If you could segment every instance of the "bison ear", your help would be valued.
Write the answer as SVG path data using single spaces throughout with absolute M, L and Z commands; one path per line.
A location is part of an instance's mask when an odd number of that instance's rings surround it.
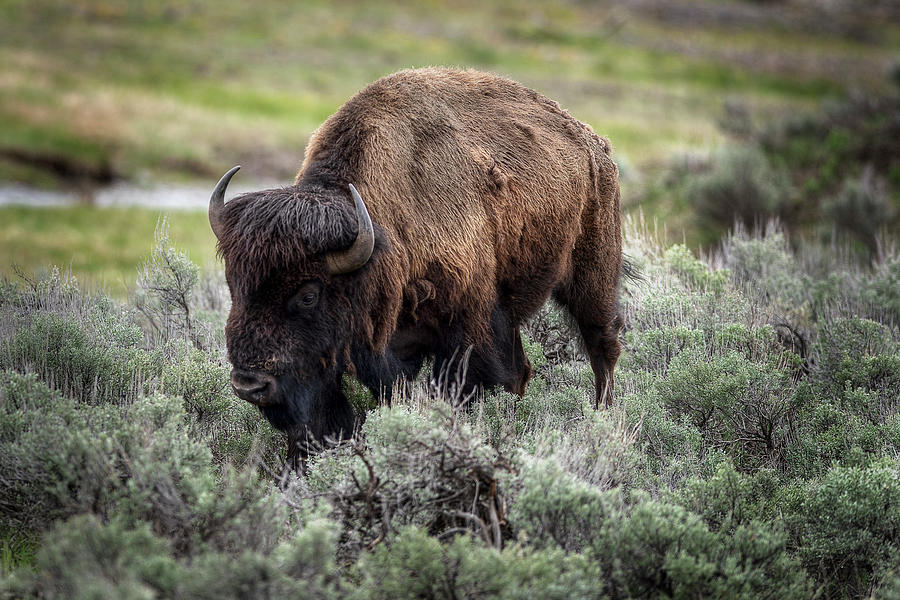
M 358 227 L 357 237 L 353 244 L 346 249 L 329 253 L 325 256 L 328 272 L 332 275 L 336 275 L 348 273 L 357 270 L 367 263 L 373 253 L 375 240 L 374 230 L 372 222 L 366 207 L 359 193 L 353 184 L 349 186 L 355 205 Z
M 222 218 L 222 212 L 225 202 L 224 198 L 226 189 L 232 177 L 242 167 L 238 165 L 234 167 L 224 174 L 217 184 L 211 196 L 209 206 L 209 221 L 212 229 L 217 238 L 220 238 L 223 231 Z

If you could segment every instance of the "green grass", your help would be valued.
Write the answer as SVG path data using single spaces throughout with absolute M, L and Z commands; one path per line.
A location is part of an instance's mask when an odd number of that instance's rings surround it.
M 211 265 L 215 259 L 215 239 L 209 227 L 206 213 L 194 211 L 171 211 L 167 213 L 148 209 L 105 208 L 86 206 L 39 208 L 8 206 L 0 209 L 0 254 L 3 258 L 0 273 L 12 278 L 17 267 L 28 277 L 55 264 L 63 270 L 69 269 L 80 279 L 92 286 L 100 286 L 109 293 L 121 297 L 134 288 L 137 268 L 153 246 L 155 229 L 163 215 L 168 220 L 170 237 L 179 249 L 185 250 L 194 262 L 201 265 Z
M 239 158 L 249 167 L 289 177 L 290 171 L 270 158 L 283 153 L 300 159 L 304 142 L 314 128 L 356 90 L 380 76 L 402 68 L 438 64 L 484 68 L 512 76 L 552 96 L 599 130 L 636 131 L 612 141 L 633 163 L 654 163 L 679 145 L 715 145 L 719 138 L 685 136 L 685 131 L 709 129 L 720 113 L 723 97 L 739 95 L 755 108 L 774 101 L 787 111 L 815 99 L 842 92 L 846 85 L 878 86 L 891 48 L 833 36 L 817 36 L 787 28 L 775 33 L 756 25 L 736 33 L 722 26 L 696 30 L 659 21 L 649 13 L 575 3 L 548 5 L 539 1 L 447 4 L 438 1 L 422 5 L 308 2 L 301 7 L 269 0 L 251 5 L 235 2 L 153 3 L 88 0 L 66 4 L 37 0 L 6 3 L 0 29 L 0 118 L 15 126 L 0 128 L 0 148 L 42 148 L 48 142 L 61 156 L 78 159 L 101 156 L 126 177 L 145 170 L 172 175 L 172 161 L 162 160 L 168 153 L 187 174 L 214 172 Z M 827 68 L 812 60 L 805 71 L 790 61 L 799 49 L 820 49 L 832 56 L 852 56 L 852 61 Z M 891 41 L 896 27 L 875 21 L 870 25 Z M 596 92 L 597 85 L 615 92 L 621 103 Z M 214 125 L 222 120 L 228 125 L 222 132 Z M 683 127 L 665 127 L 676 119 Z
M 18 535 L 12 535 L 4 531 L 0 537 L 0 577 L 7 575 L 16 569 L 25 566 L 29 566 L 33 564 L 34 556 L 38 546 L 37 541 L 31 538 L 22 538 L 20 531 Z

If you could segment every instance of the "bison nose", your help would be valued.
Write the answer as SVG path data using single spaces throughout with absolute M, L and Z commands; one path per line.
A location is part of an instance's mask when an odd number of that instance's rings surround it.
M 237 369 L 233 369 L 231 373 L 231 383 L 234 391 L 237 396 L 244 400 L 259 406 L 265 406 L 273 403 L 277 386 L 277 382 L 275 377 L 266 373 Z

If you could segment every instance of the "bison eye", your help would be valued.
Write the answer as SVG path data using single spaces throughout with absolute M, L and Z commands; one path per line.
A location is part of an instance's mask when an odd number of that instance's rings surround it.
M 291 299 L 288 304 L 288 308 L 290 312 L 299 313 L 310 310 L 315 307 L 318 303 L 320 295 L 320 288 L 319 284 L 310 282 L 302 285 L 298 291 Z

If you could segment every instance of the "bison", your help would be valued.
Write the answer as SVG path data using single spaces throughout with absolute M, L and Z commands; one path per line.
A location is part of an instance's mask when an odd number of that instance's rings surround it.
M 519 327 L 552 296 L 571 315 L 582 337 L 595 376 L 597 405 L 612 402 L 614 367 L 620 352 L 617 289 L 622 264 L 619 185 L 609 142 L 542 95 L 507 78 L 469 70 L 430 68 L 397 72 L 376 81 L 351 98 L 312 135 L 293 186 L 244 194 L 224 202 L 226 187 L 239 166 L 222 176 L 209 201 L 209 220 L 217 240 L 233 302 L 225 330 L 235 395 L 258 406 L 273 426 L 287 433 L 290 458 L 300 460 L 325 440 L 351 434 L 355 416 L 341 386 L 342 374 L 353 373 L 376 397 L 389 399 L 395 382 L 415 377 L 428 357 L 433 360 L 433 376 L 460 372 L 463 393 L 499 386 L 522 395 L 532 367 L 523 350 Z

